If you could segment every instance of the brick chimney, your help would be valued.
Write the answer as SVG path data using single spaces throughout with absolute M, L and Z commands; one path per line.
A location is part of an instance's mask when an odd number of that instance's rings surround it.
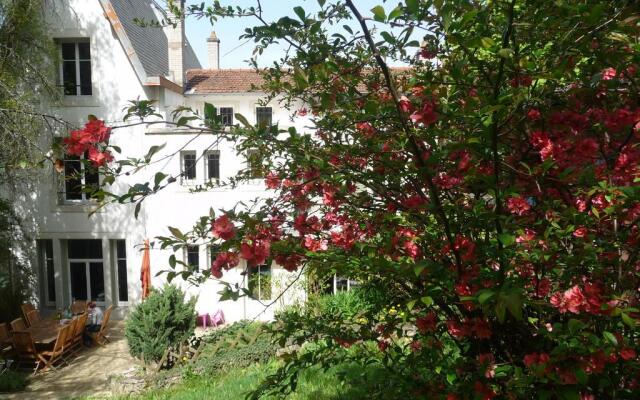
M 180 12 L 180 16 L 178 18 L 169 11 L 171 22 L 175 23 L 175 27 L 171 26 L 168 27 L 167 35 L 168 41 L 168 63 L 170 76 L 175 83 L 182 86 L 185 79 L 185 59 L 184 55 L 186 42 L 185 38 L 184 9 L 184 0 L 177 0 L 173 2 Z
M 210 36 L 207 40 L 207 48 L 209 67 L 211 69 L 219 69 L 220 65 L 220 41 L 216 35 L 215 31 L 212 31 Z

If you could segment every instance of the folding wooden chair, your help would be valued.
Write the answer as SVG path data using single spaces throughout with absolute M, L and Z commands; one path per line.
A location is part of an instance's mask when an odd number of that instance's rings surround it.
M 10 324 L 12 331 L 22 331 L 27 329 L 26 325 L 23 319 L 22 318 L 18 318 L 14 320 L 10 323 Z
M 63 357 L 65 350 L 65 344 L 70 333 L 71 325 L 67 325 L 59 330 L 56 341 L 52 350 L 48 351 L 43 351 L 40 353 L 38 353 L 38 357 L 44 365 L 44 369 L 50 368 L 56 370 L 55 364 L 58 362 L 66 363 L 66 361 Z
M 21 305 L 21 309 L 25 320 L 28 324 L 28 318 L 27 316 L 30 311 L 36 310 L 36 309 L 32 304 L 28 303 L 25 303 Z
M 101 325 L 100 330 L 92 335 L 91 337 L 94 343 L 99 345 L 103 345 L 110 342 L 109 338 L 106 335 L 110 318 L 112 312 L 113 306 L 109 306 L 105 312 L 103 318 Z
M 26 319 L 29 326 L 33 326 L 38 324 L 42 319 L 39 311 L 37 310 L 32 310 L 27 313 Z
M 16 355 L 16 366 L 24 365 L 25 363 L 34 365 L 33 375 L 36 374 L 41 366 L 46 364 L 42 356 L 36 349 L 31 333 L 27 331 L 13 331 L 12 336 L 13 345 Z
M 88 318 L 88 314 L 86 313 L 80 314 L 77 318 L 76 325 L 72 335 L 72 342 L 70 346 L 71 351 L 75 356 L 79 351 L 83 344 L 83 336 L 86 324 Z
M 78 322 L 78 317 L 73 317 L 68 325 L 68 333 L 63 344 L 63 351 L 65 358 L 67 358 L 73 355 L 73 350 L 72 352 L 74 335 Z
M 72 303 L 71 308 L 71 310 L 72 314 L 77 315 L 87 311 L 88 304 L 89 302 L 85 300 L 76 300 Z
M 2 323 L 0 326 L 0 356 L 4 356 L 9 354 L 12 349 L 12 342 L 11 337 L 9 333 L 9 330 L 6 323 Z

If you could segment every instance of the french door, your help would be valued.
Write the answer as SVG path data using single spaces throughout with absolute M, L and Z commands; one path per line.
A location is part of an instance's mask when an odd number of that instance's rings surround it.
M 100 303 L 105 303 L 104 265 L 101 240 L 69 240 L 68 245 L 70 288 L 72 300 L 91 300 Z
M 91 300 L 100 303 L 105 303 L 104 272 L 104 265 L 102 260 L 70 260 L 69 264 L 71 288 L 71 297 L 75 300 Z

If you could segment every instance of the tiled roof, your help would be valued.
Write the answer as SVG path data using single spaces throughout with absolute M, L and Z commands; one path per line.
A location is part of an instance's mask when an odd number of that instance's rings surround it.
M 211 69 L 195 69 L 187 71 L 187 85 L 186 89 L 187 93 L 196 94 L 237 93 L 255 92 L 259 91 L 265 81 L 255 69 L 221 69 L 217 70 Z M 399 76 L 411 70 L 411 67 L 392 67 L 391 69 L 393 76 Z M 360 89 L 364 91 L 367 90 L 363 84 Z
M 253 69 L 221 69 L 217 70 L 209 69 L 195 69 L 187 71 L 187 92 L 195 94 L 224 93 L 241 93 L 253 91 L 258 91 L 264 81 L 257 71 Z

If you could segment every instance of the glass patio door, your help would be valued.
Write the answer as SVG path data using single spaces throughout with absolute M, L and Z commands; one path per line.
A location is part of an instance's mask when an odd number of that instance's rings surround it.
M 70 287 L 72 300 L 91 300 L 100 303 L 105 303 L 104 267 L 104 263 L 102 259 L 102 245 L 100 240 L 68 240 Z

